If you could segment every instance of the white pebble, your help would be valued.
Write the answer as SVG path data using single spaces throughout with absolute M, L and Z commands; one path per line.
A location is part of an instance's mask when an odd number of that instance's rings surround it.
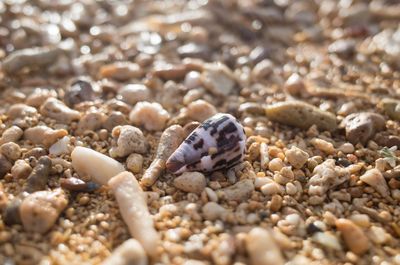
M 204 216 L 206 220 L 211 220 L 211 221 L 222 218 L 225 214 L 227 210 L 223 207 L 215 202 L 207 202 L 202 208 L 203 216 Z
M 246 238 L 246 248 L 249 254 L 252 265 L 284 265 L 284 260 L 281 252 L 273 237 L 269 231 L 262 228 L 257 227 L 252 229 Z
M 170 117 L 169 113 L 158 103 L 151 103 L 146 101 L 142 101 L 137 103 L 129 115 L 129 118 L 132 123 L 137 126 L 143 126 L 146 130 L 153 131 L 160 131 L 164 129 L 168 120 Z
M 203 191 L 206 186 L 206 181 L 205 177 L 202 173 L 198 172 L 184 172 L 182 175 L 174 179 L 174 186 L 181 190 L 188 192 L 199 194 Z
M 124 157 L 132 153 L 136 153 L 145 154 L 148 150 L 149 146 L 145 137 L 140 129 L 136 127 L 128 125 L 122 126 L 116 126 L 112 131 L 112 135 L 117 141 L 117 145 L 112 147 L 109 152 L 111 157 Z
M 58 156 L 64 154 L 68 154 L 70 151 L 69 146 L 70 142 L 70 138 L 67 136 L 65 136 L 59 140 L 55 143 L 49 148 L 49 153 L 52 155 Z
M 364 173 L 360 178 L 360 180 L 366 183 L 371 186 L 375 189 L 384 197 L 388 197 L 389 195 L 389 189 L 385 180 L 382 174 L 378 169 L 374 168 L 373 168 Z
M 118 93 L 121 98 L 121 100 L 129 104 L 134 105 L 138 102 L 141 101 L 147 101 L 149 100 L 151 96 L 151 92 L 148 87 L 142 84 L 129 84 L 119 89 Z
M 133 239 L 128 239 L 114 250 L 110 256 L 100 264 L 103 265 L 148 265 L 148 260 L 146 254 L 143 248 L 137 240 Z

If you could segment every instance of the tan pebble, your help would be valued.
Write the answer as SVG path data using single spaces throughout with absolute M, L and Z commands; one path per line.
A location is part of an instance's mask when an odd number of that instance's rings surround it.
M 118 111 L 112 111 L 107 117 L 103 124 L 103 127 L 108 131 L 112 131 L 115 127 L 120 125 L 124 125 L 128 124 L 128 122 L 123 113 Z
M 68 200 L 64 192 L 60 189 L 57 189 L 53 191 L 38 191 L 31 194 L 24 199 L 20 207 L 20 213 L 22 222 L 24 227 L 26 231 L 33 232 L 44 233 L 50 229 L 54 224 L 57 221 L 58 217 L 68 204 Z
M 112 136 L 117 139 L 117 145 L 112 147 L 109 152 L 111 157 L 123 157 L 128 155 L 132 153 L 137 153 L 144 154 L 148 152 L 149 145 L 143 133 L 139 128 L 129 125 L 122 126 L 118 126 L 114 128 L 112 132 Z
M 53 144 L 59 139 L 69 134 L 68 133 L 67 131 L 63 129 L 59 129 L 55 130 L 46 126 L 40 125 L 41 126 L 37 126 L 26 129 L 24 133 L 24 137 L 25 139 L 30 141 L 35 144 L 42 144 L 46 146 L 46 147 L 50 147 Z
M 8 117 L 13 120 L 17 118 L 31 117 L 35 115 L 37 112 L 36 108 L 24 104 L 18 103 L 20 104 L 15 104 L 10 107 L 7 113 Z
M 10 143 L 6 143 L 0 146 L 0 150 L 3 155 L 9 159 L 13 161 L 14 161 L 20 158 L 21 156 L 21 150 L 19 145 L 13 142 L 8 142 Z
M 290 95 L 296 97 L 305 97 L 309 95 L 309 92 L 308 92 L 304 83 L 301 77 L 297 73 L 293 73 L 286 81 L 284 85 L 284 91 Z
M 223 195 L 223 196 L 225 200 L 230 201 L 236 201 L 240 202 L 245 200 L 249 198 L 253 192 L 255 188 L 253 182 L 253 180 L 248 179 L 244 179 L 231 186 L 224 188 L 218 191 Z
M 185 112 L 184 112 L 186 116 L 190 119 L 195 121 L 202 122 L 209 118 L 217 113 L 217 111 L 215 107 L 209 103 L 205 101 L 200 99 L 192 102 L 188 105 Z
M 206 64 L 204 68 L 205 68 L 201 75 L 201 81 L 204 87 L 208 90 L 213 94 L 217 96 L 226 96 L 232 93 L 235 87 L 236 83 L 235 77 L 231 70 L 225 65 L 220 63 L 215 63 L 211 64 Z
M 11 173 L 14 178 L 19 179 L 24 179 L 28 177 L 32 170 L 31 166 L 24 160 L 17 160 L 11 169 Z
M 206 193 L 209 200 L 213 202 L 218 202 L 218 197 L 214 190 L 213 190 L 210 188 L 206 187 L 205 190 Z
M 257 177 L 254 182 L 255 188 L 259 189 L 260 188 L 264 185 L 268 183 L 270 183 L 274 181 L 271 178 L 267 177 Z
M 110 256 L 101 263 L 101 265 L 148 265 L 148 260 L 146 254 L 143 248 L 139 242 L 135 239 L 129 239 L 124 242 L 113 251 Z
M 293 183 L 289 182 L 288 184 L 287 182 L 285 189 L 286 187 L 286 192 L 287 194 L 292 196 L 296 194 L 297 193 L 297 189 L 295 185 Z
M 49 117 L 56 120 L 58 122 L 65 124 L 69 124 L 73 121 L 79 120 L 80 118 L 80 114 L 78 111 L 71 109 L 64 104 L 64 103 L 60 101 L 55 98 L 48 98 L 43 104 L 40 109 L 40 113 L 44 116 Z
M 329 232 L 318 232 L 314 234 L 313 234 L 312 238 L 314 242 L 316 242 L 320 244 L 329 249 L 340 251 L 342 250 L 342 247 L 337 237 L 331 233 Z
M 37 88 L 27 97 L 26 102 L 27 105 L 32 106 L 36 108 L 40 107 L 48 98 L 53 97 L 57 97 L 57 94 L 55 90 L 50 90 L 41 88 Z
M 364 214 L 354 214 L 350 216 L 349 219 L 357 225 L 361 227 L 362 227 L 366 228 L 370 226 L 370 219 L 368 215 Z
M 254 80 L 262 80 L 263 78 L 267 78 L 273 71 L 273 64 L 271 60 L 265 59 L 255 65 L 253 69 L 251 74 Z
M 295 146 L 292 146 L 291 149 L 287 150 L 285 153 L 286 158 L 291 165 L 296 168 L 301 168 L 307 161 L 309 157 L 308 153 Z
M 392 239 L 391 235 L 386 232 L 384 228 L 376 226 L 371 226 L 368 233 L 371 240 L 372 241 L 376 244 L 379 245 L 385 244 L 386 243 Z
M 153 131 L 160 131 L 164 129 L 170 116 L 168 112 L 158 103 L 153 103 L 142 101 L 143 102 L 138 102 L 130 113 L 129 118 L 132 123 L 137 126 L 143 126 L 146 130 Z
M 274 171 L 279 171 L 285 166 L 283 162 L 280 158 L 275 158 L 271 160 L 268 165 L 269 170 Z
M 252 229 L 246 238 L 246 249 L 249 254 L 252 265 L 283 265 L 285 262 L 280 249 L 269 231 L 262 228 L 257 227 Z
M 100 76 L 104 78 L 111 78 L 120 81 L 126 81 L 132 78 L 137 78 L 141 77 L 144 73 L 143 71 L 138 64 L 133 63 L 123 61 L 125 62 L 117 62 L 105 65 L 102 66 L 99 71 Z
M 205 177 L 202 173 L 198 172 L 184 172 L 182 175 L 174 179 L 174 186 L 186 192 L 189 192 L 199 194 L 203 191 L 206 186 L 206 181 Z
M 118 92 L 118 94 L 121 98 L 121 100 L 131 105 L 135 105 L 137 102 L 142 101 L 146 101 L 150 100 L 151 97 L 151 93 L 150 89 L 146 86 L 142 84 L 130 84 L 123 86 Z
M 2 135 L 0 139 L 0 145 L 10 142 L 17 142 L 23 135 L 23 130 L 17 126 L 11 126 L 11 127 L 5 130 Z
M 83 206 L 88 204 L 90 200 L 91 199 L 87 196 L 82 196 L 79 200 L 79 205 L 82 205 Z
M 276 212 L 279 211 L 282 206 L 282 197 L 279 195 L 273 195 L 271 200 L 270 209 L 272 212 Z
M 281 192 L 281 190 L 278 183 L 272 182 L 273 183 L 268 183 L 262 186 L 261 188 L 261 192 L 265 195 L 270 195 L 270 196 Z
M 1 179 L 11 170 L 12 166 L 11 162 L 4 156 L 0 154 L 0 179 Z
M 388 186 L 382 174 L 378 169 L 374 168 L 369 170 L 363 174 L 360 178 L 360 180 L 366 183 L 371 186 L 378 191 L 378 193 L 382 195 L 383 197 L 387 197 L 390 195 Z
M 227 210 L 223 207 L 215 202 L 207 202 L 202 208 L 203 216 L 204 216 L 206 220 L 210 220 L 212 221 L 218 219 L 220 219 L 226 214 Z
M 103 123 L 107 118 L 105 114 L 97 111 L 93 111 L 88 113 L 82 116 L 82 117 L 79 121 L 78 126 L 76 132 L 78 135 L 83 133 L 88 130 L 92 131 L 96 131 L 102 127 Z
M 356 225 L 351 221 L 346 219 L 338 219 L 335 223 L 337 228 L 341 233 L 344 240 L 349 249 L 354 253 L 358 255 L 362 255 L 363 254 L 369 250 L 369 241 L 368 239 L 364 233 L 361 228 Z
M 341 145 L 338 149 L 338 151 L 341 151 L 346 154 L 352 154 L 355 150 L 354 145 L 350 143 L 345 143 Z
M 139 154 L 134 153 L 130 155 L 129 155 L 126 161 L 127 170 L 128 168 L 133 174 L 139 173 L 142 171 L 143 163 L 143 156 Z
M 313 146 L 318 149 L 329 155 L 334 154 L 336 151 L 332 143 L 329 142 L 322 139 L 316 138 L 315 138 L 310 141 Z

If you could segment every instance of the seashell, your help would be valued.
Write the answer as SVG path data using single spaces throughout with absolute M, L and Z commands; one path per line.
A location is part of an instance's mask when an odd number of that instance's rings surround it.
M 169 158 L 166 163 L 166 169 L 172 173 L 178 174 L 187 171 L 198 171 L 209 172 L 220 169 L 230 167 L 241 162 L 244 156 L 246 137 L 242 126 L 234 116 L 224 113 L 218 113 L 205 121 L 191 133 Z

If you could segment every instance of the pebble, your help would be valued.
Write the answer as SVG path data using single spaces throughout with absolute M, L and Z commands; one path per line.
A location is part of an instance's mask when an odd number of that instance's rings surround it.
M 369 230 L 369 236 L 374 243 L 378 245 L 382 245 L 386 243 L 392 239 L 391 235 L 386 232 L 384 228 L 373 225 Z
M 385 179 L 382 174 L 378 169 L 374 168 L 365 172 L 360 178 L 360 180 L 366 183 L 374 188 L 380 194 L 385 198 L 389 196 L 390 194 L 389 188 L 387 184 Z
M 333 144 L 329 142 L 319 138 L 313 138 L 310 142 L 314 147 L 329 155 L 335 154 L 336 150 L 333 145 Z
M 47 184 L 48 178 L 52 165 L 52 161 L 49 157 L 45 156 L 39 158 L 37 165 L 33 168 L 33 169 L 31 173 L 28 177 L 24 187 L 24 190 L 30 193 L 37 191 L 43 190 L 45 189 Z
M 132 238 L 127 240 L 120 245 L 115 249 L 113 251 L 110 256 L 105 259 L 100 265 L 148 265 L 148 260 L 146 254 L 142 246 L 137 240 Z
M 137 103 L 129 115 L 129 120 L 136 126 L 143 126 L 146 130 L 153 131 L 160 131 L 164 129 L 170 116 L 168 112 L 158 103 L 151 103 L 146 101 L 142 101 Z
M 215 191 L 208 187 L 207 188 L 206 186 L 205 191 L 207 195 L 209 200 L 213 202 L 218 202 L 218 196 Z
M 104 113 L 97 111 L 92 111 L 87 113 L 80 118 L 76 132 L 78 135 L 83 133 L 86 131 L 96 131 L 102 128 L 103 123 L 104 123 L 107 118 L 107 117 Z
M 125 171 L 124 166 L 117 161 L 103 154 L 88 148 L 77 146 L 79 147 L 75 147 L 71 154 L 72 165 L 74 169 L 80 177 L 88 176 L 92 177 L 92 180 L 101 185 L 106 185 L 109 179 L 121 172 Z
M 85 78 L 79 78 L 75 80 L 69 85 L 65 91 L 64 97 L 63 99 L 66 105 L 72 107 L 77 104 L 88 101 L 93 101 L 95 97 L 94 89 L 93 88 L 90 80 Z
M 260 62 L 256 64 L 252 70 L 251 74 L 254 80 L 263 80 L 263 79 L 268 77 L 273 71 L 273 65 L 272 61 L 268 59 L 265 59 Z
M 31 117 L 35 115 L 37 112 L 36 108 L 29 106 L 25 104 L 19 103 L 20 104 L 15 104 L 10 107 L 7 112 L 7 114 L 8 118 L 13 120 L 19 118 Z
M 9 202 L 8 199 L 8 194 L 4 191 L 3 184 L 0 183 L 0 212 L 2 213 L 4 209 L 5 209 Z M 1 239 L 0 241 L 1 243 Z
M 186 74 L 186 75 L 183 83 L 188 90 L 190 91 L 193 89 L 197 88 L 201 86 L 200 76 L 201 76 L 199 72 L 195 71 L 191 71 Z
M 254 185 L 253 180 L 249 179 L 243 179 L 231 186 L 222 189 L 218 191 L 218 194 L 221 194 L 223 198 L 227 201 L 234 201 L 241 202 L 247 200 L 252 194 L 255 189 Z
M 333 131 L 337 128 L 336 117 L 331 113 L 323 111 L 316 107 L 302 101 L 286 101 L 284 102 L 280 102 L 266 107 L 266 116 L 272 121 L 296 127 L 303 129 L 309 129 L 312 125 L 316 125 L 318 129 L 325 131 Z
M 150 100 L 151 96 L 151 92 L 148 87 L 142 84 L 130 84 L 123 86 L 118 92 L 118 94 L 123 102 L 125 102 L 131 105 L 135 105 L 137 102 Z
M 60 101 L 55 98 L 48 98 L 43 104 L 40 108 L 40 112 L 43 116 L 51 118 L 62 124 L 69 124 L 73 121 L 79 120 L 80 118 L 80 114 L 78 111 L 71 109 L 64 104 L 64 103 Z
M 216 114 L 217 110 L 214 106 L 207 102 L 201 99 L 192 102 L 188 105 L 184 113 L 188 118 L 194 121 L 203 122 L 207 119 Z
M 271 160 L 268 165 L 269 170 L 274 171 L 280 171 L 285 165 L 281 159 L 279 158 L 275 158 Z
M 287 159 L 290 164 L 291 165 L 295 168 L 301 169 L 306 163 L 309 157 L 308 153 L 295 146 L 292 146 L 290 149 L 285 152 L 286 159 Z
M 116 140 L 116 146 L 111 147 L 109 152 L 111 157 L 124 157 L 130 155 L 131 153 L 135 153 L 144 154 L 148 152 L 149 145 L 143 133 L 139 128 L 133 126 L 127 125 L 122 126 L 118 126 L 113 128 L 112 135 Z
M 6 206 L 6 207 L 2 213 L 2 217 L 4 221 L 5 224 L 8 225 L 21 224 L 20 207 L 22 202 L 20 198 L 16 198 L 11 201 L 10 200 Z
M 16 160 L 14 164 L 11 169 L 11 173 L 14 178 L 19 179 L 24 179 L 28 177 L 32 171 L 32 169 L 30 165 L 24 160 Z
M 257 115 L 262 115 L 266 112 L 265 111 L 262 105 L 258 103 L 252 102 L 247 102 L 240 104 L 238 111 L 242 113 L 247 113 Z
M 354 145 L 350 143 L 345 143 L 340 146 L 339 146 L 337 150 L 342 152 L 346 154 L 350 154 L 354 153 L 355 149 Z
M 344 240 L 348 248 L 354 253 L 358 255 L 362 255 L 369 250 L 369 241 L 365 234 L 364 233 L 361 228 L 360 228 L 351 221 L 346 219 L 340 219 L 336 220 L 335 224 L 337 228 L 341 233 Z
M 17 142 L 23 135 L 23 130 L 17 126 L 14 126 L 14 125 L 9 128 L 6 129 L 3 133 L 0 139 L 0 145 L 10 142 Z
M 236 82 L 234 76 L 230 69 L 225 65 L 221 63 L 216 64 L 209 64 L 205 65 L 205 68 L 201 75 L 201 81 L 204 87 L 211 93 L 217 96 L 227 96 L 231 94 L 235 90 Z
M 227 211 L 226 209 L 217 203 L 215 202 L 207 202 L 202 208 L 202 212 L 205 219 L 208 220 L 212 221 L 223 218 L 226 215 Z
M 348 59 L 355 53 L 355 42 L 354 40 L 342 39 L 334 42 L 328 46 L 328 52 L 331 53 L 335 54 L 343 58 Z
M 276 243 L 270 231 L 260 227 L 256 227 L 251 230 L 247 235 L 245 239 L 247 251 L 250 257 L 251 263 L 253 265 L 283 265 L 285 262 L 280 249 Z
M 384 117 L 379 114 L 374 113 L 370 112 L 362 112 L 358 113 L 354 113 L 349 115 L 343 120 L 341 125 L 345 127 L 346 135 L 346 139 L 353 144 L 359 143 L 366 144 L 370 139 L 374 137 L 375 134 L 385 128 L 385 121 Z
M 51 155 L 58 156 L 64 154 L 69 154 L 70 152 L 70 137 L 66 136 L 64 136 L 64 137 L 60 139 L 52 145 L 50 146 L 49 150 L 49 154 Z
M 22 202 L 20 208 L 20 212 L 21 220 L 25 230 L 31 232 L 35 232 L 43 234 L 46 232 L 54 225 L 62 211 L 67 207 L 68 201 L 67 197 L 61 189 L 57 189 L 53 191 L 38 191 L 31 194 L 26 197 Z
M 318 243 L 327 248 L 339 251 L 343 250 L 342 249 L 342 247 L 337 237 L 329 232 L 317 232 L 313 234 L 312 239 L 314 242 Z
M 270 209 L 272 212 L 276 212 L 280 210 L 282 206 L 282 197 L 279 195 L 276 194 L 272 196 L 271 200 Z
M 299 74 L 295 73 L 293 73 L 286 81 L 283 88 L 286 93 L 294 97 L 304 97 L 308 95 L 309 93 L 307 90 L 302 78 L 301 77 Z
M 398 100 L 390 98 L 385 98 L 381 100 L 378 105 L 391 119 L 398 121 L 400 121 L 400 112 L 399 108 L 400 100 Z
M 69 135 L 67 131 L 63 129 L 59 129 L 55 130 L 46 126 L 40 125 L 41 126 L 37 126 L 26 129 L 24 133 L 24 137 L 25 139 L 30 141 L 34 144 L 41 144 L 45 146 L 45 147 L 49 147 L 59 140 L 59 139 L 65 137 L 63 136 Z
M 12 166 L 11 162 L 4 156 L 0 154 L 0 179 L 1 179 L 11 170 Z
M 177 149 L 184 139 L 184 131 L 182 127 L 178 125 L 172 125 L 165 130 L 162 134 L 157 148 L 156 155 L 155 159 L 154 159 L 149 167 L 145 172 L 141 180 L 141 184 L 147 187 L 153 185 L 159 176 L 165 171 L 166 167 L 166 162 L 173 152 Z
M 114 79 L 120 81 L 127 81 L 134 78 L 138 78 L 142 77 L 144 73 L 140 66 L 138 64 L 129 62 L 117 62 L 105 65 L 104 65 L 100 68 L 99 73 L 102 78 L 109 78 Z
M 21 156 L 21 150 L 19 145 L 13 142 L 9 142 L 1 145 L 0 148 L 1 153 L 7 158 L 12 161 L 14 161 L 20 158 Z
M 37 108 L 39 108 L 48 98 L 53 97 L 57 97 L 57 95 L 56 91 L 51 89 L 52 90 L 40 88 L 36 88 L 26 99 L 25 103 L 30 106 Z
M 184 172 L 183 174 L 175 178 L 173 182 L 175 187 L 186 192 L 194 193 L 199 194 L 204 190 L 207 184 L 205 176 L 202 173 L 198 172 Z
M 148 255 L 155 257 L 157 253 L 157 245 L 159 244 L 160 238 L 154 227 L 153 220 L 149 212 L 146 201 L 146 197 L 135 177 L 132 173 L 125 171 L 116 175 L 109 180 L 108 184 L 112 190 L 116 199 L 122 216 L 129 229 L 130 235 L 139 241 Z
M 143 161 L 144 159 L 142 155 L 135 153 L 133 153 L 129 155 L 126 161 L 126 166 L 128 170 L 135 174 L 143 172 L 142 171 L 143 165 Z
M 260 190 L 264 195 L 271 196 L 281 192 L 280 185 L 274 182 L 270 182 L 272 183 L 268 183 L 262 186 Z
M 357 225 L 364 228 L 368 228 L 370 225 L 370 219 L 368 215 L 364 214 L 353 214 L 348 218 Z
M 128 122 L 123 113 L 118 111 L 114 111 L 109 114 L 103 124 L 103 127 L 108 131 L 112 131 L 115 127 L 120 125 L 124 125 L 128 124 Z
M 33 157 L 37 159 L 38 159 L 43 156 L 47 155 L 47 150 L 41 147 L 35 147 L 26 152 L 23 156 L 24 159 Z
M 99 186 L 99 185 L 93 182 L 84 182 L 83 180 L 73 177 L 69 177 L 71 178 L 60 178 L 60 186 L 64 189 L 66 189 L 70 191 L 81 192 L 90 192 L 95 190 L 100 187 Z M 79 200 L 79 203 L 83 202 L 87 199 L 81 199 L 85 198 L 89 199 L 88 197 L 84 196 Z

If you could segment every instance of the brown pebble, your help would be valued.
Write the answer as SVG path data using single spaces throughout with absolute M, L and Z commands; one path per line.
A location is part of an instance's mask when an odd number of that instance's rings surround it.
M 276 212 L 280 210 L 282 206 L 282 197 L 279 195 L 273 195 L 271 201 L 270 209 L 272 212 Z
M 39 159 L 38 163 L 33 170 L 31 174 L 30 174 L 24 187 L 24 190 L 30 193 L 41 190 L 44 190 L 47 184 L 48 178 L 49 173 L 52 166 L 52 161 L 49 157 L 45 156 Z
M 2 178 L 11 170 L 12 166 L 11 162 L 8 161 L 6 157 L 0 154 L 0 179 Z
M 354 253 L 358 255 L 362 255 L 363 254 L 369 250 L 369 240 L 366 236 L 362 229 L 349 220 L 341 218 L 341 219 L 336 220 L 335 224 L 337 228 L 341 233 L 344 240 L 349 249 Z

